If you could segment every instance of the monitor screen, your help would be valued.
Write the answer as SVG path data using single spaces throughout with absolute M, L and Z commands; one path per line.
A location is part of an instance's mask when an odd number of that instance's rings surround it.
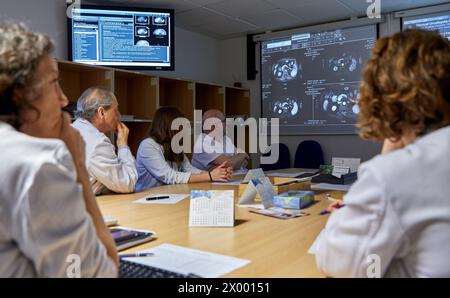
M 415 28 L 429 30 L 437 31 L 443 36 L 450 40 L 450 11 L 445 12 L 431 15 L 425 15 L 412 17 L 402 18 L 402 26 L 403 30 L 411 28 Z
M 75 62 L 97 65 L 136 69 L 161 70 L 174 70 L 174 27 L 173 10 L 165 9 L 154 9 L 88 6 L 84 5 L 80 7 L 72 7 L 69 13 L 68 25 L 69 33 L 69 59 Z
M 262 114 L 264 118 L 279 118 L 280 134 L 296 135 L 307 134 L 353 134 L 357 132 L 355 126 L 359 110 L 358 105 L 360 77 L 363 67 L 370 56 L 377 38 L 377 25 L 362 26 L 328 31 L 294 34 L 279 38 L 262 41 L 261 46 L 261 86 Z

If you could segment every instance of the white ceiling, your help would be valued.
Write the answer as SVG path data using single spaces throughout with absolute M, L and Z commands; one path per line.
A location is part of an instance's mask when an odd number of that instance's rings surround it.
M 175 10 L 175 26 L 200 33 L 219 39 L 226 39 L 239 36 L 244 36 L 250 33 L 257 33 L 316 24 L 327 22 L 347 19 L 354 17 L 366 16 L 367 7 L 371 4 L 364 0 L 112 0 L 99 2 L 103 4 L 112 2 L 123 5 L 130 5 L 145 6 L 155 8 L 171 8 Z M 434 5 L 449 2 L 440 0 L 380 0 L 382 13 Z

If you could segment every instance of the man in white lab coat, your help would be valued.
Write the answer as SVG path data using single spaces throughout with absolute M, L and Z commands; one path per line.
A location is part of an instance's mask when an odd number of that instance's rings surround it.
M 195 143 L 194 150 L 192 157 L 192 165 L 197 168 L 206 171 L 213 169 L 225 162 L 226 162 L 235 170 L 246 170 L 250 158 L 248 154 L 234 146 L 233 142 L 226 134 L 226 120 L 224 114 L 218 110 L 213 109 L 206 111 L 203 115 L 203 119 L 205 127 L 204 126 L 203 134 L 198 137 Z
M 111 91 L 98 87 L 93 87 L 88 89 L 78 98 L 76 114 L 77 120 L 71 125 L 80 132 L 86 144 L 86 165 L 90 176 L 90 180 L 93 190 L 96 195 L 110 191 L 120 193 L 130 193 L 134 191 L 136 181 L 138 177 L 135 165 L 135 160 L 128 146 L 128 138 L 129 130 L 120 120 L 120 116 L 117 99 Z M 117 142 L 118 150 L 116 155 L 116 148 L 105 134 L 113 131 L 117 131 Z

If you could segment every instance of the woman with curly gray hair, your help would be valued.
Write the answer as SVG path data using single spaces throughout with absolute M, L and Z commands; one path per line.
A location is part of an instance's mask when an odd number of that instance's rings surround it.
M 0 157 L 0 175 L 3 179 L 0 183 L 0 254 L 0 277 L 66 277 L 81 276 L 85 277 L 102 276 L 117 276 L 117 254 L 114 243 L 109 232 L 104 223 L 90 186 L 84 160 L 84 144 L 82 138 L 70 125 L 70 119 L 67 113 L 62 112 L 62 108 L 69 103 L 59 85 L 57 64 L 52 54 L 54 46 L 50 39 L 45 35 L 34 33 L 21 24 L 0 23 L 0 144 L 2 151 Z

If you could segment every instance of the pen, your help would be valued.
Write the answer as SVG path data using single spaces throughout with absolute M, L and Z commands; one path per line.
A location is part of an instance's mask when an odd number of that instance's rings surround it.
M 320 211 L 319 215 L 325 215 L 330 213 L 332 213 L 327 210 L 325 210 L 321 212 Z M 345 206 L 345 203 L 344 205 L 340 205 L 335 207 L 337 209 L 339 209 Z
M 130 254 L 123 254 L 119 255 L 119 258 L 123 258 L 138 257 L 147 257 L 152 256 L 155 254 L 153 253 L 134 253 Z
M 157 197 L 152 197 L 146 198 L 146 201 L 155 200 L 163 199 L 167 199 L 171 197 L 169 196 L 159 196 Z

